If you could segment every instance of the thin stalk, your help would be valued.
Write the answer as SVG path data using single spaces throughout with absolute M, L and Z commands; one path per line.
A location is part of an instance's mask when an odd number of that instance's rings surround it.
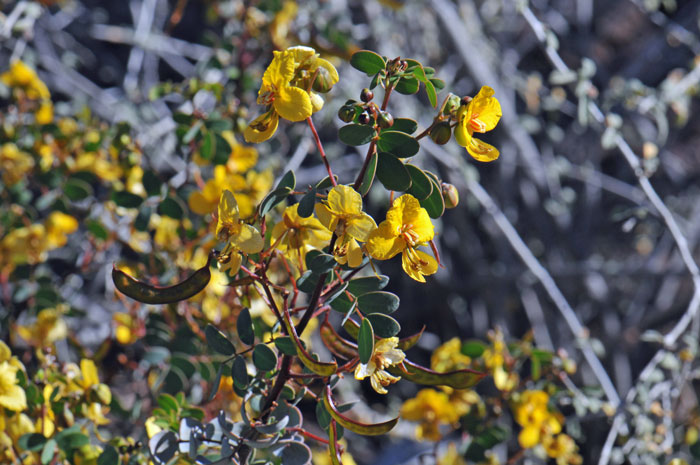
M 333 186 L 338 186 L 334 176 L 330 165 L 327 159 L 323 146 L 311 117 L 308 117 L 306 120 L 313 134 L 316 144 Z

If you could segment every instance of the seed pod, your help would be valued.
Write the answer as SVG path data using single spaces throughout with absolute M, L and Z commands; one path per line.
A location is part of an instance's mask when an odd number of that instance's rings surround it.
M 354 105 L 344 105 L 339 108 L 338 115 L 339 119 L 346 123 L 349 123 L 353 121 L 356 114 L 356 110 Z
M 452 131 L 449 122 L 445 121 L 444 122 L 440 122 L 433 126 L 429 134 L 432 141 L 439 145 L 444 145 L 450 140 Z
M 385 129 L 390 127 L 393 126 L 394 122 L 393 116 L 388 112 L 383 111 L 379 114 L 378 119 L 378 123 L 380 127 L 380 128 Z
M 372 100 L 374 96 L 373 92 L 369 89 L 368 88 L 364 88 L 361 92 L 361 93 L 360 97 L 363 102 L 367 103 L 371 101 Z
M 441 189 L 442 193 L 445 203 L 445 207 L 449 209 L 454 208 L 458 205 L 459 201 L 459 194 L 457 189 L 454 185 L 447 183 L 441 183 Z
M 364 125 L 369 124 L 371 119 L 369 113 L 366 111 L 364 111 L 360 114 L 359 119 L 359 123 Z

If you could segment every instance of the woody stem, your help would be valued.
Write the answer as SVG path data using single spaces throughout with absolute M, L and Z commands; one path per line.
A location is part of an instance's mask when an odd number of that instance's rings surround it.
M 311 117 L 307 117 L 307 122 L 314 136 L 316 144 L 331 181 L 332 185 L 336 186 L 337 184 L 330 165 L 327 159 L 323 146 Z

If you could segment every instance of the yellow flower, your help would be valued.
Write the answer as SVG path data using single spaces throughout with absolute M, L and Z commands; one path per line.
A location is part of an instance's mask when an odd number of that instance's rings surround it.
M 17 411 L 21 411 L 27 408 L 26 396 L 24 391 L 17 383 L 17 373 L 20 369 L 6 360 L 0 364 L 0 406 L 4 407 L 10 410 Z
M 17 327 L 17 334 L 29 344 L 34 347 L 49 347 L 57 341 L 66 338 L 68 329 L 65 321 L 63 318 L 63 310 L 60 305 L 58 308 L 47 308 L 43 309 L 39 312 L 35 321 L 31 325 Z
M 368 215 L 362 211 L 362 196 L 350 186 L 338 185 L 331 189 L 325 202 L 315 204 L 315 211 L 321 223 L 328 229 L 335 232 L 337 239 L 333 253 L 337 261 L 342 264 L 348 263 L 352 268 L 361 265 L 363 253 L 357 241 L 366 242 L 371 231 L 377 227 L 375 221 Z
M 483 353 L 482 357 L 487 368 L 491 369 L 496 387 L 500 390 L 508 392 L 512 390 L 518 385 L 519 377 L 517 373 L 507 371 L 505 368 L 506 357 L 509 357 L 510 355 L 504 341 L 503 334 L 499 328 L 494 331 L 489 332 L 489 337 L 492 341 L 492 346 L 486 349 Z
M 229 190 L 225 190 L 221 197 L 218 208 L 218 219 L 216 231 L 217 240 L 225 241 L 226 245 L 218 258 L 220 270 L 233 275 L 238 272 L 242 262 L 242 258 L 239 251 L 248 254 L 260 252 L 263 247 L 263 240 L 258 230 L 240 220 L 238 206 L 235 197 Z
M 431 357 L 431 368 L 436 371 L 441 372 L 445 372 L 462 369 L 469 368 L 471 364 L 471 358 L 468 356 L 461 353 L 461 348 L 462 344 L 460 339 L 455 337 L 438 347 L 433 353 Z
M 10 70 L 0 75 L 0 81 L 16 90 L 15 95 L 18 98 L 26 96 L 29 99 L 41 101 L 35 115 L 36 122 L 39 124 L 49 124 L 53 119 L 53 105 L 50 99 L 50 93 L 44 82 L 40 80 L 36 72 L 20 60 L 16 60 L 10 65 Z
M 367 364 L 358 364 L 354 373 L 355 379 L 360 380 L 370 377 L 371 385 L 376 392 L 382 394 L 387 394 L 386 386 L 398 381 L 400 377 L 394 376 L 385 371 L 386 368 L 402 363 L 405 358 L 404 352 L 396 347 L 399 341 L 397 337 L 392 337 L 385 339 L 381 339 L 375 343 L 371 357 Z
M 242 173 L 252 168 L 256 165 L 258 158 L 258 152 L 254 147 L 241 145 L 235 138 L 233 132 L 229 131 L 222 132 L 222 136 L 230 145 L 232 149 L 228 160 L 226 166 L 230 173 Z
M 497 99 L 493 96 L 495 92 L 491 87 L 483 86 L 475 97 L 468 104 L 460 106 L 457 112 L 458 123 L 455 132 L 455 137 L 459 145 L 465 147 L 471 156 L 479 161 L 487 162 L 497 159 L 499 155 L 498 149 L 478 139 L 472 137 L 474 132 L 484 133 L 495 128 L 502 114 L 500 104 Z
M 0 147 L 0 171 L 2 174 L 2 181 L 8 187 L 12 186 L 24 178 L 27 173 L 34 167 L 34 159 L 27 153 L 21 150 L 13 143 L 9 142 L 4 144 Z
M 369 255 L 378 260 L 389 259 L 402 252 L 402 266 L 405 272 L 416 281 L 425 282 L 424 275 L 433 275 L 437 270 L 437 261 L 431 256 L 424 252 L 416 249 L 434 238 L 434 228 L 426 210 L 420 206 L 419 201 L 410 194 L 405 194 L 394 200 L 394 201 L 386 216 L 386 220 L 370 233 L 366 246 Z
M 541 443 L 549 436 L 560 433 L 561 429 L 561 422 L 557 414 L 550 412 L 548 408 L 549 397 L 546 392 L 539 390 L 527 390 L 522 393 L 515 409 L 515 421 L 523 427 L 518 437 L 521 447 L 526 448 L 531 448 Z
M 287 40 L 290 30 L 290 25 L 296 16 L 298 9 L 296 2 L 290 0 L 286 0 L 283 4 L 281 10 L 278 12 L 270 23 L 269 27 L 271 39 L 276 46 L 283 49 L 289 45 L 289 41 Z
M 574 465 L 578 465 L 582 463 L 582 458 L 577 454 L 578 448 L 573 439 L 569 436 L 563 433 L 555 436 L 548 436 L 543 442 L 544 448 L 548 456 L 555 459 L 558 465 L 565 465 L 569 464 Z
M 437 460 L 437 465 L 467 465 L 467 463 L 463 456 L 458 452 L 455 443 L 450 443 L 446 452 Z
M 95 398 L 103 405 L 107 405 L 111 403 L 111 392 L 108 386 L 100 382 L 97 369 L 94 361 L 87 359 L 82 359 L 79 368 L 73 364 L 69 364 L 66 369 L 69 381 L 68 386 L 69 393 L 84 395 L 94 394 Z
M 401 409 L 401 416 L 406 420 L 420 422 L 416 429 L 416 437 L 420 440 L 426 439 L 432 441 L 437 441 L 441 439 L 442 435 L 440 431 L 440 426 L 455 425 L 460 419 L 459 413 L 452 404 L 449 397 L 446 393 L 432 389 L 422 389 L 417 394 L 415 398 L 409 399 L 404 403 Z
M 312 449 L 312 465 L 332 465 L 332 461 L 328 449 L 320 449 L 322 450 Z M 348 451 L 347 441 L 343 438 L 338 441 L 339 445 L 343 448 L 343 451 L 340 458 L 343 465 L 357 465 L 353 457 Z
M 47 241 L 51 248 L 59 248 L 64 246 L 67 241 L 67 235 L 70 235 L 78 229 L 78 221 L 73 217 L 59 211 L 54 211 L 49 216 L 46 222 Z
M 268 107 L 267 111 L 253 120 L 244 132 L 244 137 L 247 142 L 261 142 L 270 138 L 276 131 L 280 117 L 293 122 L 301 121 L 311 116 L 314 111 L 318 111 L 323 106 L 323 100 L 311 91 L 311 87 L 321 92 L 327 92 L 338 80 L 338 74 L 334 67 L 328 62 L 318 57 L 314 49 L 307 47 L 298 46 L 289 48 L 284 51 L 275 51 L 272 61 L 265 72 L 262 79 L 262 85 L 258 93 L 257 103 Z
M 284 210 L 282 220 L 273 227 L 271 234 L 271 239 L 273 243 L 278 243 L 277 248 L 293 261 L 297 259 L 300 267 L 302 269 L 305 258 L 307 252 L 314 249 L 320 249 L 325 246 L 330 239 L 332 234 L 319 220 L 313 217 L 304 218 L 298 215 L 297 209 L 299 204 L 295 204 L 288 207 Z

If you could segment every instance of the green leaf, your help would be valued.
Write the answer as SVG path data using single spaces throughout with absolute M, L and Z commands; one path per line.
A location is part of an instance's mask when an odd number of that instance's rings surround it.
M 347 145 L 352 146 L 359 146 L 370 143 L 376 134 L 374 128 L 368 125 L 354 124 L 350 124 L 340 128 L 338 135 L 340 140 Z
M 389 316 L 381 313 L 367 314 L 365 319 L 370 321 L 376 335 L 381 338 L 387 338 L 395 336 L 399 333 L 401 328 L 399 323 L 396 320 Z
M 359 189 L 360 195 L 364 196 L 368 193 L 372 185 L 375 175 L 377 166 L 378 156 L 376 152 L 372 154 L 372 155 L 368 165 L 362 182 Z
M 315 188 L 313 188 L 303 196 L 299 203 L 297 210 L 298 215 L 303 218 L 309 218 L 313 213 L 316 200 L 316 194 L 317 192 Z
M 240 313 L 237 319 L 237 332 L 239 337 L 243 343 L 249 346 L 253 346 L 255 339 L 254 330 L 250 313 L 248 308 L 243 308 Z
M 486 459 L 486 452 L 498 444 L 507 440 L 509 436 L 508 432 L 504 427 L 497 426 L 490 427 L 484 432 L 476 436 L 472 441 L 465 452 L 465 456 L 468 460 L 478 462 L 482 461 Z
M 98 458 L 97 465 L 119 465 L 120 462 L 120 458 L 119 454 L 114 446 L 106 444 L 103 451 Z
M 425 208 L 431 218 L 436 219 L 441 217 L 445 210 L 445 204 L 441 189 L 437 183 L 431 179 L 431 183 L 433 186 L 432 192 L 426 199 L 420 200 L 420 205 Z
M 172 197 L 166 197 L 158 206 L 157 210 L 158 214 L 170 217 L 179 220 L 183 219 L 184 213 L 184 209 L 179 201 Z
M 366 50 L 360 50 L 353 54 L 350 60 L 350 64 L 356 69 L 365 73 L 369 76 L 374 75 L 386 68 L 386 62 L 382 57 L 374 52 Z
M 327 176 L 321 180 L 315 187 L 317 191 L 318 191 L 329 188 L 333 186 L 330 176 Z M 337 181 L 338 177 L 334 175 L 334 177 L 337 183 Z
M 398 82 L 395 87 L 395 90 L 400 93 L 406 95 L 414 94 L 418 92 L 419 88 L 419 82 L 414 76 L 404 75 Z
M 303 292 L 308 293 L 312 293 L 320 277 L 321 276 L 309 270 L 308 270 L 296 281 L 297 288 Z
M 287 443 L 282 452 L 282 463 L 286 465 L 305 465 L 311 462 L 312 454 L 310 448 L 301 442 L 292 441 L 292 442 Z
M 242 356 L 239 355 L 234 358 L 231 371 L 231 375 L 235 385 L 240 389 L 244 389 L 248 386 L 249 382 L 249 377 L 245 360 Z
M 418 127 L 418 123 L 414 120 L 409 118 L 396 118 L 392 126 L 386 130 L 382 131 L 383 132 L 390 130 L 402 132 L 408 134 L 412 134 L 416 131 Z
M 215 145 L 214 152 L 212 160 L 213 164 L 218 165 L 223 165 L 227 163 L 229 159 L 232 149 L 228 141 L 219 134 L 217 132 L 215 135 Z
M 445 86 L 445 82 L 442 80 L 438 78 L 430 78 L 430 84 L 431 82 L 437 91 L 438 91 L 442 90 Z
M 409 171 L 412 181 L 411 187 L 407 192 L 414 196 L 419 200 L 423 200 L 427 198 L 432 194 L 433 184 L 428 176 L 419 168 L 413 165 L 407 164 L 406 167 Z
M 75 449 L 82 447 L 90 442 L 89 438 L 84 434 L 74 430 L 64 430 L 58 433 L 55 437 L 56 442 L 61 450 L 65 452 L 69 452 Z
M 216 397 L 216 393 L 219 392 L 219 386 L 221 383 L 221 378 L 224 373 L 224 364 L 220 362 L 219 368 L 216 372 L 216 377 L 211 385 L 211 391 L 209 394 L 209 401 L 211 402 Z
M 150 221 L 152 211 L 150 207 L 146 204 L 141 206 L 141 207 L 137 216 L 134 221 L 134 228 L 139 231 L 147 231 Z
M 330 386 L 326 386 L 325 393 L 323 397 L 324 405 L 332 418 L 342 426 L 355 433 L 363 435 L 382 435 L 388 433 L 397 423 L 399 419 L 398 417 L 385 422 L 372 424 L 367 424 L 355 421 L 345 416 L 337 409 L 333 403 L 331 396 Z
M 207 343 L 212 350 L 222 355 L 229 356 L 236 353 L 235 347 L 221 331 L 211 324 L 208 324 L 205 329 L 205 334 Z
M 354 295 L 359 296 L 374 291 L 383 289 L 389 283 L 389 277 L 385 275 L 373 275 L 375 276 L 370 276 L 353 279 L 349 281 L 347 290 Z
M 429 81 L 425 81 L 425 87 L 427 95 L 431 104 L 434 108 L 437 107 L 437 93 L 435 88 L 431 81 L 427 80 Z
M 202 142 L 200 148 L 200 156 L 205 160 L 212 160 L 214 154 L 216 142 L 215 141 L 215 134 L 212 132 L 207 132 L 203 134 Z
M 154 196 L 158 196 L 161 194 L 161 190 L 163 183 L 154 171 L 150 170 L 146 170 L 143 175 L 142 182 L 147 193 L 148 197 Z
M 367 364 L 371 358 L 374 348 L 374 334 L 371 322 L 367 318 L 363 318 L 358 335 L 358 347 L 360 362 L 363 364 Z
M 326 409 L 323 402 L 318 402 L 315 409 L 316 419 L 318 424 L 322 429 L 326 430 L 329 428 L 331 419 L 332 419 L 330 415 Z
M 307 254 L 307 266 L 311 271 L 320 275 L 329 271 L 334 267 L 336 263 L 335 259 L 332 255 L 324 253 L 319 253 L 314 256 L 310 261 Z
M 25 434 L 20 437 L 17 443 L 20 449 L 27 451 L 37 451 L 42 449 L 47 439 L 42 434 L 36 433 L 28 433 L 30 434 Z
M 297 355 L 296 347 L 291 337 L 287 336 L 283 336 L 275 339 L 274 342 L 275 345 L 279 351 L 286 355 L 295 356 Z
M 477 358 L 481 356 L 486 349 L 486 345 L 482 341 L 476 340 L 469 340 L 463 342 L 461 349 L 461 353 L 468 356 L 472 358 Z
M 53 439 L 49 439 L 44 445 L 41 455 L 41 462 L 43 465 L 47 465 L 53 458 L 55 454 L 57 442 Z
M 90 196 L 94 193 L 91 185 L 85 181 L 79 178 L 71 177 L 66 182 L 63 187 L 63 191 L 66 196 L 69 200 L 73 201 L 77 201 L 82 200 Z
M 400 305 L 400 301 L 399 297 L 392 293 L 384 291 L 375 291 L 366 293 L 358 297 L 358 307 L 363 314 L 381 313 L 386 314 L 390 314 L 396 311 Z
M 391 130 L 382 132 L 377 143 L 377 147 L 380 152 L 389 152 L 399 158 L 406 158 L 411 157 L 418 153 L 420 145 L 416 139 L 405 132 Z
M 388 152 L 379 152 L 378 157 L 376 176 L 386 189 L 396 191 L 406 191 L 410 188 L 412 180 L 409 171 L 401 161 L 395 156 Z
M 354 307 L 355 303 L 348 297 L 346 293 L 342 293 L 330 303 L 332 309 L 341 313 L 346 314 Z
M 291 192 L 296 186 L 296 181 L 294 172 L 290 170 L 286 172 L 280 180 L 276 187 L 276 191 L 278 189 L 288 188 Z
M 256 367 L 257 368 L 262 371 L 270 371 L 276 368 L 277 362 L 277 357 L 273 350 L 263 344 L 259 344 L 254 347 L 253 353 L 253 362 Z
M 291 191 L 291 189 L 287 187 L 283 187 L 274 190 L 267 195 L 259 205 L 260 216 L 264 216 L 273 208 L 278 204 L 283 201 L 284 201 Z
M 174 412 L 176 413 L 179 409 L 179 405 L 176 398 L 169 394 L 165 393 L 158 396 L 157 401 L 158 405 L 167 413 L 170 412 Z
M 143 198 L 135 194 L 131 193 L 127 191 L 113 191 L 111 195 L 111 200 L 115 202 L 119 206 L 127 208 L 138 208 L 144 200 Z
M 96 220 L 86 220 L 85 224 L 86 224 L 88 230 L 96 239 L 106 240 L 108 236 L 108 232 L 104 226 L 100 222 Z

